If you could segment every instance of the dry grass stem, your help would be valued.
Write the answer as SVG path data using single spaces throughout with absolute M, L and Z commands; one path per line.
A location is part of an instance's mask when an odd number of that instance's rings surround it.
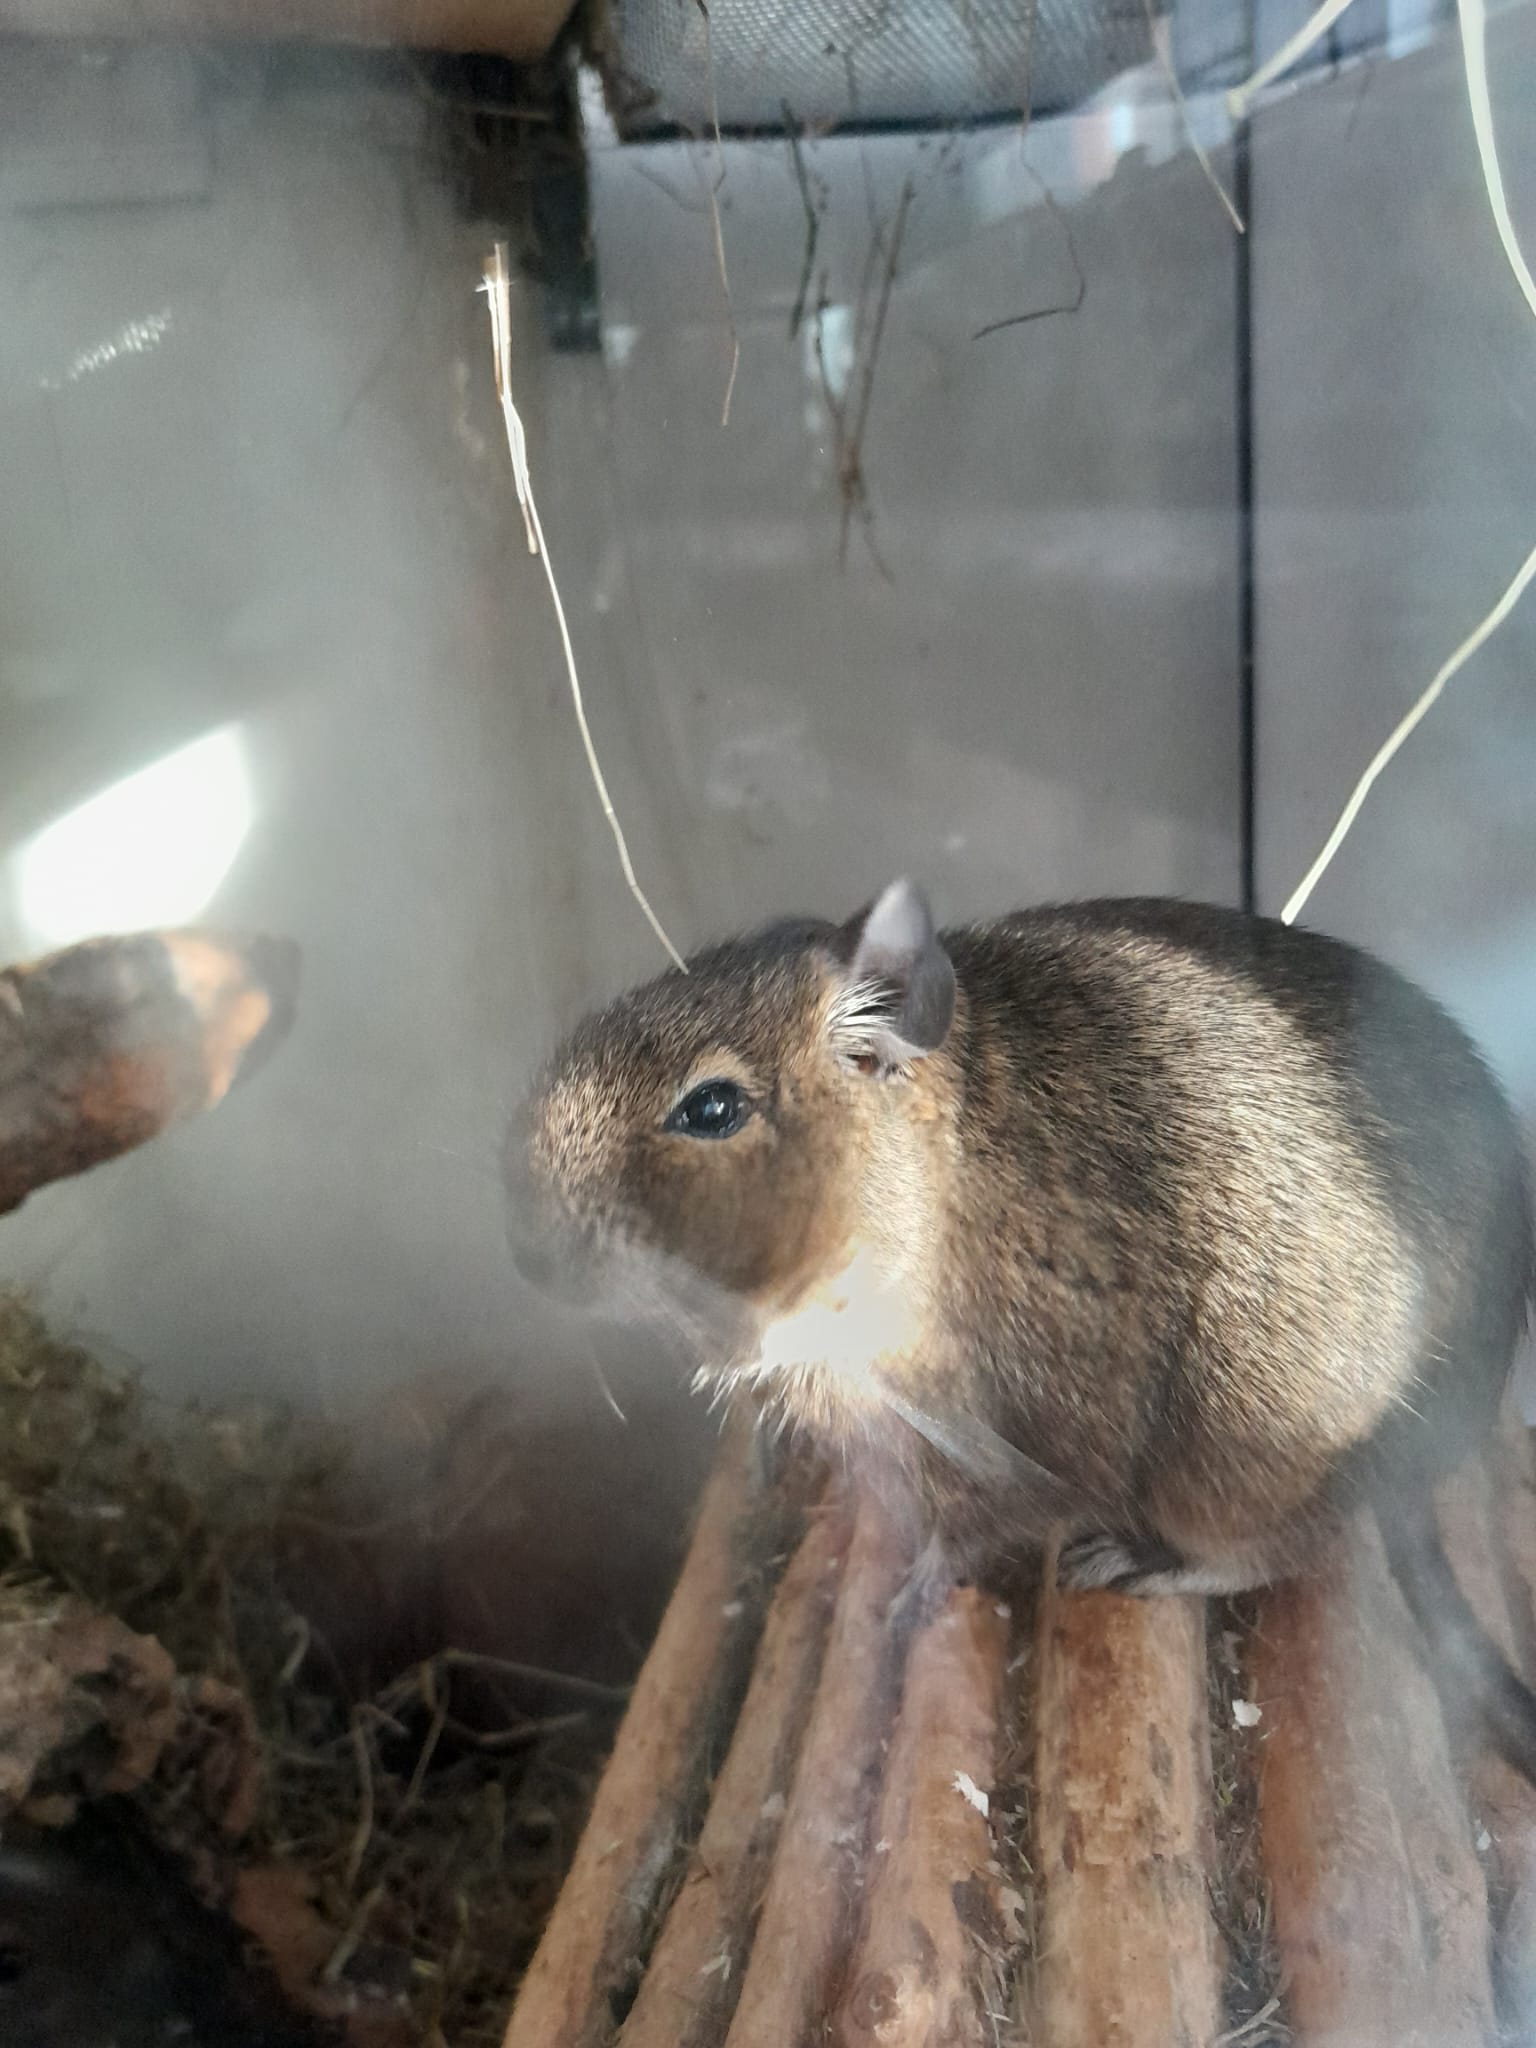
M 909 177 L 903 184 L 890 237 L 869 345 L 862 366 L 860 393 L 853 428 L 853 440 L 856 447 L 862 446 L 873 394 L 874 378 L 896 276 L 900 253 L 908 216 L 915 192 L 913 181 Z
M 864 439 L 873 396 L 875 376 L 909 211 L 916 190 L 910 177 L 904 182 L 888 238 L 870 190 L 871 238 L 854 312 L 852 346 L 853 370 L 842 396 L 834 390 L 824 348 L 824 323 L 827 306 L 824 275 L 813 335 L 819 378 L 832 427 L 841 506 L 838 565 L 844 569 L 853 517 L 858 516 L 872 561 L 886 582 L 895 580 L 875 544 L 863 457 Z M 867 316 L 876 270 L 884 258 L 872 322 Z
M 446 1689 L 439 1690 L 435 1685 L 431 1664 L 421 1666 L 421 1683 L 424 1702 L 429 1705 L 432 1717 L 411 1775 L 402 1803 L 401 1812 L 405 1813 L 415 1806 L 420 1796 L 426 1776 L 449 1718 L 450 1699 Z
M 1143 0 L 1155 56 L 1166 79 L 1187 140 L 1203 173 L 1238 234 L 1246 234 L 1246 225 L 1235 203 L 1218 176 L 1207 152 L 1194 131 L 1188 103 L 1173 59 L 1171 43 L 1171 18 L 1167 15 L 1157 16 L 1153 0 Z
M 1256 2034 L 1276 2021 L 1280 2010 L 1280 1999 L 1276 1996 L 1270 1998 L 1262 2009 L 1240 2025 L 1220 2034 L 1212 2043 L 1212 2048 L 1237 2048 L 1237 2044 L 1250 2042 Z
M 974 341 L 1042 319 L 1075 314 L 1082 308 L 1087 296 L 1087 281 L 1070 222 L 1049 186 L 1034 167 L 1025 161 L 1021 167 L 1035 184 L 1044 205 L 1061 231 L 1063 246 L 1074 275 L 1074 291 L 1071 299 L 999 318 L 974 331 L 970 339 Z
M 731 349 L 731 362 L 722 406 L 721 427 L 728 426 L 741 353 L 724 243 L 719 194 L 724 185 L 725 171 L 712 38 L 712 24 L 707 0 L 695 0 L 703 21 L 706 64 L 709 83 L 712 128 L 716 155 L 716 173 L 708 191 L 713 236 Z
M 1351 4 L 1351 0 L 1324 0 L 1322 4 L 1282 46 L 1242 84 L 1230 91 L 1227 96 L 1228 110 L 1234 123 L 1246 119 L 1254 98 L 1289 69 L 1330 30 Z
M 1490 89 L 1487 69 L 1485 0 L 1458 0 L 1458 14 L 1467 87 L 1483 179 L 1500 241 L 1512 271 L 1531 312 L 1536 317 L 1536 282 L 1522 253 L 1509 209 L 1494 135 Z
M 1350 830 L 1374 782 L 1441 695 L 1447 683 L 1505 621 L 1536 574 L 1536 548 L 1532 549 L 1493 608 L 1449 657 L 1367 766 L 1321 851 L 1281 912 L 1282 922 L 1289 924 L 1299 915 Z M 1536 316 L 1536 285 L 1520 247 L 1508 205 L 1494 134 L 1485 45 L 1485 0 L 1457 0 L 1465 76 L 1481 170 L 1496 230 L 1516 281 L 1532 313 Z M 1242 110 L 1261 87 L 1289 67 L 1340 16 L 1349 0 L 1326 0 L 1301 31 L 1240 90 L 1228 98 L 1234 106 L 1242 98 Z
M 793 167 L 806 218 L 806 234 L 801 271 L 789 324 L 790 341 L 797 339 L 804 319 L 813 277 L 821 224 L 821 216 L 815 201 L 805 163 L 801 136 L 796 132 L 791 111 L 786 103 L 784 110 L 785 128 Z
M 507 1752 L 526 1748 L 552 1734 L 566 1732 L 585 1726 L 590 1717 L 585 1711 L 573 1711 L 565 1714 L 535 1719 L 502 1730 L 482 1731 L 449 1716 L 444 1726 L 459 1740 L 487 1753 Z
M 327 1984 L 337 1984 L 357 1950 L 367 1930 L 368 1925 L 383 1895 L 384 1886 L 378 1883 L 359 1902 L 348 1926 L 322 1970 L 322 1981 Z
M 511 393 L 510 352 L 511 312 L 507 245 L 498 242 L 484 269 L 484 287 L 490 306 L 496 386 L 504 420 L 517 494 L 523 513 L 530 551 L 540 557 L 552 600 L 566 665 L 575 715 L 592 778 L 617 849 L 623 874 L 633 897 L 674 965 L 686 973 L 686 963 L 662 926 L 636 876 L 624 834 L 613 805 L 592 738 L 564 606 L 552 566 L 531 483 L 524 430 Z
M 438 1661 L 449 1668 L 468 1668 L 491 1674 L 542 1684 L 605 1704 L 622 1705 L 629 1699 L 630 1687 L 612 1685 L 511 1659 L 459 1649 L 450 1649 L 440 1654 Z
M 349 1852 L 345 1876 L 346 1887 L 351 1890 L 355 1885 L 372 1838 L 374 1819 L 374 1785 L 371 1753 L 361 1713 L 354 1713 L 351 1722 L 351 1739 L 359 1779 L 359 1807 L 357 1824 Z
M 1450 680 L 1505 621 L 1536 574 L 1536 548 L 1532 549 L 1494 607 L 1440 668 L 1430 684 L 1385 741 L 1364 772 L 1321 851 L 1281 912 L 1281 921 L 1290 925 L 1298 916 L 1350 830 L 1374 782 L 1435 703 Z
M 1464 70 L 1481 170 L 1501 245 L 1528 306 L 1536 316 L 1536 282 L 1523 255 L 1510 212 L 1495 141 L 1486 55 L 1486 0 L 1457 0 Z M 1233 120 L 1245 119 L 1255 96 L 1291 68 L 1337 22 L 1352 0 L 1325 0 L 1299 30 L 1244 83 L 1226 95 Z

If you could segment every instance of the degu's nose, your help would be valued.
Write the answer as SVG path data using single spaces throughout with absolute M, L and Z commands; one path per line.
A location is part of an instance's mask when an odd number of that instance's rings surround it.
M 520 1278 L 540 1292 L 550 1293 L 555 1290 L 558 1269 L 557 1262 L 547 1246 L 534 1236 L 520 1232 L 515 1223 L 511 1233 L 511 1250 L 514 1267 Z
M 514 1226 L 525 1216 L 531 1224 L 538 1211 L 539 1190 L 534 1168 L 533 1149 L 536 1121 L 531 1107 L 524 1101 L 511 1112 L 504 1134 L 501 1155 L 502 1176 Z
M 547 1301 L 577 1312 L 601 1313 L 600 1286 L 582 1247 L 567 1235 L 547 1236 L 535 1230 L 518 1227 L 515 1221 L 510 1234 L 513 1264 L 521 1279 Z
M 513 1265 L 520 1277 L 539 1292 L 557 1298 L 571 1298 L 573 1293 L 565 1259 L 560 1256 L 558 1238 L 563 1234 L 551 1229 L 549 1194 L 536 1172 L 532 1147 L 536 1121 L 525 1104 L 515 1111 L 509 1123 L 503 1149 L 503 1179 L 506 1192 L 508 1239 Z

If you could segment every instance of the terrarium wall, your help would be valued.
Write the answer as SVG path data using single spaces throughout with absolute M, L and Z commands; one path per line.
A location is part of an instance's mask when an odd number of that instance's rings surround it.
M 1448 23 L 1409 56 L 1316 84 L 1267 109 L 1254 131 L 1253 240 L 1257 791 L 1255 849 L 1259 907 L 1277 912 L 1308 868 L 1361 771 L 1444 661 L 1487 615 L 1536 539 L 1536 328 L 1499 246 L 1473 142 L 1459 39 Z M 1310 922 L 1379 950 L 1438 993 L 1479 1038 L 1536 1134 L 1536 806 L 1536 614 L 1527 605 L 1479 651 L 1376 785 L 1350 837 L 1306 908 Z M 1509 205 L 1528 253 L 1536 236 L 1536 131 L 1523 115 L 1536 93 L 1536 8 L 1516 4 L 1489 21 L 1488 45 L 1496 130 Z M 1523 1368 L 1528 1413 L 1535 1399 L 1529 1346 Z
M 273 1394 L 352 1413 L 420 1374 L 492 1375 L 520 1402 L 530 1443 L 571 1431 L 616 1478 L 580 1510 L 599 1557 L 607 1518 L 653 1528 L 661 1561 L 709 1451 L 712 1430 L 654 1349 L 575 1337 L 520 1294 L 505 1254 L 495 1148 L 518 1084 L 565 1022 L 663 959 L 622 882 L 578 744 L 544 581 L 525 551 L 495 410 L 480 264 L 493 226 L 454 205 L 429 104 L 408 82 L 155 48 L 131 59 L 133 117 L 104 154 L 100 95 L 128 89 L 56 52 L 7 63 L 0 143 L 0 953 L 17 958 L 110 925 L 203 919 L 294 935 L 307 959 L 299 1027 L 258 1086 L 143 1153 L 42 1194 L 3 1226 L 0 1274 L 176 1392 Z M 1235 901 L 1241 881 L 1237 271 L 1232 233 L 1149 69 L 1123 104 L 1034 130 L 808 143 L 802 156 L 819 229 L 805 306 L 807 205 L 785 144 L 727 144 L 720 210 L 741 359 L 727 427 L 719 421 L 732 356 L 709 212 L 710 156 L 684 144 L 595 149 L 591 188 L 603 346 L 584 355 L 549 348 L 537 289 L 518 287 L 513 375 L 597 741 L 643 880 L 684 946 L 776 910 L 847 910 L 900 869 L 923 875 L 945 917 L 1080 891 L 1173 891 Z M 1492 599 L 1533 537 L 1531 335 L 1488 228 L 1450 42 L 1265 107 L 1254 156 L 1259 885 L 1277 908 L 1390 720 Z M 1531 623 L 1517 619 L 1398 764 L 1314 905 L 1317 921 L 1379 944 L 1462 1008 L 1530 1099 Z M 1500 104 L 1529 105 L 1536 67 L 1529 6 L 1493 27 Z M 854 473 L 836 427 L 859 409 L 883 247 L 902 240 Z M 1536 219 L 1536 145 L 1507 119 L 1511 198 Z M 131 170 L 140 204 L 99 203 Z
M 1536 539 L 1536 327 L 1500 251 L 1472 139 L 1459 41 L 1450 27 L 1410 58 L 1319 84 L 1268 110 L 1256 129 L 1253 186 L 1255 464 L 1258 487 L 1258 877 L 1261 907 L 1277 911 L 1308 867 L 1361 770 L 1436 670 L 1492 607 Z M 1387 771 L 1307 910 L 1312 922 L 1379 949 L 1440 992 L 1479 1036 L 1529 1115 L 1536 1111 L 1536 803 L 1536 610 L 1525 608 L 1486 645 Z M 1536 8 L 1521 4 L 1489 23 L 1489 62 L 1504 183 L 1528 254 L 1536 236 Z

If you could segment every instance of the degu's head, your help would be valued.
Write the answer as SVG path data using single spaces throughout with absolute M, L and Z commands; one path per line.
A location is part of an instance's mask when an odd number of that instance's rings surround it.
M 704 1307 L 771 1314 L 791 1305 L 846 1248 L 866 1200 L 871 1159 L 901 1157 L 901 1131 L 932 1117 L 931 1087 L 956 1011 L 956 977 L 920 889 L 899 880 L 849 922 L 788 921 L 704 952 L 583 1021 L 556 1055 L 512 1122 L 505 1157 L 514 1256 L 521 1273 L 540 1288 L 590 1306 L 689 1313 Z

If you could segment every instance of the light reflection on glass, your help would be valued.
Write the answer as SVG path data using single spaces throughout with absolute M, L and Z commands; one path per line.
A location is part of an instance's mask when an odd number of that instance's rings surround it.
M 40 949 L 64 946 L 89 936 L 190 923 L 204 912 L 230 871 L 253 822 L 254 806 L 241 730 L 235 724 L 215 730 L 112 785 L 48 825 L 15 853 L 9 864 L 14 904 L 27 942 Z

